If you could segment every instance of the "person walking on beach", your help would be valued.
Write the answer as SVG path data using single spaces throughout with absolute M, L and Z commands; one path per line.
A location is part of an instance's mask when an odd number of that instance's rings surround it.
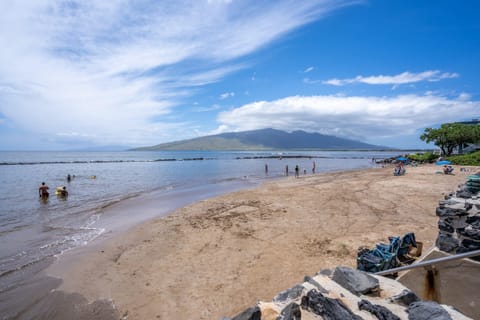
M 290 175 L 289 174 L 289 169 L 287 164 L 285 168 L 286 176 Z
M 315 174 L 316 165 L 315 161 L 313 161 L 312 172 L 312 174 Z
M 41 186 L 39 188 L 39 197 L 44 198 L 48 198 L 49 194 L 48 189 L 50 188 L 44 183 L 46 182 L 42 182 Z
M 265 174 L 268 175 L 268 164 L 265 164 Z
M 295 170 L 295 177 L 298 178 L 299 176 L 299 167 L 300 166 L 296 165 Z

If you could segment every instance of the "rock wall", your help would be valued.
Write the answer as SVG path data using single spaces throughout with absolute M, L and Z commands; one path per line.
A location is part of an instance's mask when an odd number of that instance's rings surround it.
M 435 213 L 439 218 L 438 225 L 439 233 L 436 242 L 436 246 L 442 251 L 449 253 L 463 253 L 480 249 L 480 197 L 478 193 L 471 193 L 467 186 L 461 186 L 457 192 L 447 195 L 444 200 L 440 201 Z M 480 261 L 480 257 L 476 257 L 472 258 Z
M 356 320 L 365 319 L 400 320 L 455 319 L 459 320 L 470 319 L 447 305 L 442 305 L 432 301 L 423 301 L 415 294 L 397 281 L 385 277 L 373 275 L 346 267 L 337 267 L 334 271 L 328 270 L 321 271 L 313 277 L 306 276 L 304 282 L 280 293 L 270 302 L 259 302 L 254 306 L 245 310 L 233 318 L 222 318 L 222 320 L 296 320 L 305 319 Z

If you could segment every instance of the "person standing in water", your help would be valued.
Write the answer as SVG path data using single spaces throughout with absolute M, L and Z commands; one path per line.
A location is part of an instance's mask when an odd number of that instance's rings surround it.
M 39 188 L 39 197 L 44 198 L 48 198 L 49 194 L 48 189 L 50 188 L 44 183 L 46 182 L 42 182 L 41 186 Z

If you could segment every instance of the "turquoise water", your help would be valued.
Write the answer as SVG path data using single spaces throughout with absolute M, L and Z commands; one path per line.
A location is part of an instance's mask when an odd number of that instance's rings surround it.
M 289 166 L 290 175 L 294 174 L 294 166 L 299 165 L 301 175 L 305 171 L 310 175 L 315 160 L 316 173 L 372 167 L 372 158 L 384 158 L 394 156 L 399 152 L 328 152 L 324 151 L 280 152 L 219 152 L 209 151 L 173 152 L 0 152 L 0 293 L 14 286 L 16 282 L 48 264 L 54 256 L 74 247 L 86 244 L 108 230 L 108 223 L 102 223 L 104 208 L 130 198 L 152 193 L 158 196 L 167 195 L 165 207 L 173 209 L 193 201 L 238 188 L 255 186 L 265 180 L 285 176 L 285 166 Z M 38 195 L 38 188 L 43 180 L 50 188 L 50 198 L 43 202 Z M 70 195 L 65 199 L 56 197 L 54 191 L 57 186 L 66 186 Z M 137 216 L 128 218 L 134 222 L 141 221 L 145 218 L 140 211 Z M 70 182 L 66 180 L 69 174 L 73 177 Z M 264 169 L 268 165 L 268 174 Z

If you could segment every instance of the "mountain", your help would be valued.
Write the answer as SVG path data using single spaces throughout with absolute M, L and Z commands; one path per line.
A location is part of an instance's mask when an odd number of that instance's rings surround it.
M 226 133 L 167 143 L 160 144 L 153 146 L 130 149 L 136 151 L 182 150 L 306 150 L 319 149 L 342 150 L 366 150 L 377 150 L 392 149 L 387 147 L 373 145 L 357 141 L 316 133 L 308 133 L 304 131 L 295 131 L 290 133 L 274 129 L 261 129 L 249 131 Z

